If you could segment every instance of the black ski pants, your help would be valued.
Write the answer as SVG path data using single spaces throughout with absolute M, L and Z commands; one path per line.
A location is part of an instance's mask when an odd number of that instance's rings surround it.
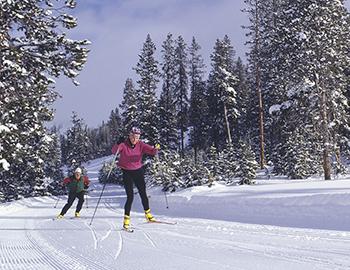
M 134 196 L 133 190 L 133 186 L 134 182 L 137 188 L 141 198 L 142 203 L 144 210 L 148 210 L 149 208 L 149 203 L 148 198 L 146 192 L 146 187 L 144 177 L 144 168 L 141 168 L 137 170 L 122 170 L 123 172 L 123 179 L 124 187 L 126 192 L 127 198 L 124 208 L 124 214 L 129 216 L 130 214 L 132 204 Z
M 63 208 L 61 212 L 61 215 L 65 215 L 66 213 L 72 205 L 76 197 L 77 199 L 78 197 L 78 203 L 76 208 L 76 212 L 80 212 L 80 211 L 82 208 L 84 201 L 84 191 L 82 191 L 78 193 L 74 192 L 70 192 L 68 196 L 68 200 L 64 207 Z

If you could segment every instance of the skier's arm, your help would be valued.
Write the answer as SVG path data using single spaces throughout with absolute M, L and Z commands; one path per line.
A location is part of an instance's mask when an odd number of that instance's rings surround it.
M 119 143 L 121 144 L 115 144 L 112 148 L 112 153 L 115 154 L 117 153 L 118 154 L 122 152 L 122 150 L 123 146 L 122 148 L 123 143 Z
M 71 182 L 71 179 L 68 177 L 64 179 L 62 183 L 63 187 L 64 186 Z
M 84 188 L 87 189 L 89 187 L 90 181 L 87 176 L 84 176 Z
M 145 154 L 151 155 L 153 156 L 157 154 L 158 153 L 158 149 L 157 148 L 142 142 L 141 141 L 142 147 L 142 153 Z

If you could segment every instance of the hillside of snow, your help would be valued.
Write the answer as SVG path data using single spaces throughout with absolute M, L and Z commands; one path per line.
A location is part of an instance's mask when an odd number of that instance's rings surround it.
M 258 180 L 254 186 L 225 186 L 217 183 L 212 187 L 202 186 L 165 194 L 158 188 L 152 188 L 148 190 L 152 212 L 160 220 L 176 222 L 176 225 L 146 223 L 144 217 L 139 197 L 135 195 L 131 216 L 131 223 L 135 230 L 133 234 L 121 230 L 125 195 L 122 186 L 107 185 L 94 219 L 90 224 L 102 187 L 97 181 L 98 171 L 106 158 L 90 161 L 86 166 L 91 180 L 91 191 L 87 197 L 80 218 L 73 218 L 77 200 L 68 212 L 63 220 L 53 220 L 67 200 L 66 196 L 54 197 L 30 198 L 0 205 L 0 269 L 117 269 L 128 270 L 201 269 L 205 270 L 228 269 L 285 269 L 350 269 L 350 176 L 345 176 L 335 181 L 326 181 L 319 179 L 293 181 L 284 179 Z M 166 209 L 166 199 L 170 207 Z

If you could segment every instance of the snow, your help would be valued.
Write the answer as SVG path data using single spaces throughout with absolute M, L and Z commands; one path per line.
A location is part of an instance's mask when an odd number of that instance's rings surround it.
M 274 112 L 278 112 L 280 111 L 282 106 L 278 104 L 274 105 L 272 105 L 269 109 L 269 113 L 271 116 Z
M 326 181 L 316 178 L 309 180 L 287 180 L 280 178 L 265 179 L 261 172 L 255 186 L 228 186 L 217 184 L 210 188 L 206 186 L 195 187 L 166 195 L 157 187 L 148 190 L 152 212 L 160 220 L 178 222 L 174 225 L 145 223 L 139 197 L 136 193 L 131 215 L 131 223 L 135 229 L 135 233 L 128 233 L 121 230 L 125 197 L 124 190 L 119 186 L 107 185 L 91 227 L 90 222 L 102 188 L 97 181 L 98 171 L 104 162 L 112 157 L 108 157 L 95 160 L 85 164 L 92 183 L 80 219 L 73 218 L 76 201 L 63 220 L 52 220 L 59 212 L 67 200 L 67 196 L 27 198 L 11 203 L 0 205 L 0 252 L 1 256 L 0 269 L 143 269 L 161 270 L 166 269 L 201 269 L 206 270 L 231 269 L 350 269 L 350 257 L 349 253 L 350 239 L 350 175 L 345 176 L 334 181 Z M 170 203 L 166 209 L 165 199 Z
M 0 125 L 0 133 L 3 132 L 10 132 L 10 130 L 7 126 L 3 125 Z
M 5 171 L 8 171 L 10 167 L 10 165 L 7 161 L 6 159 L 0 159 L 0 163 L 2 167 Z

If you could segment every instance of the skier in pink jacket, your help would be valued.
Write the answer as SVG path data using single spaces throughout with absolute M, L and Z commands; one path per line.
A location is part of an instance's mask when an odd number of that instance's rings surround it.
M 130 226 L 130 213 L 134 195 L 133 190 L 133 183 L 136 186 L 140 195 L 146 218 L 150 222 L 154 222 L 155 220 L 150 211 L 149 204 L 144 177 L 144 171 L 142 161 L 143 154 L 151 155 L 155 156 L 160 148 L 159 143 L 154 147 L 143 142 L 140 139 L 141 132 L 139 128 L 133 127 L 130 132 L 128 138 L 123 142 L 119 144 L 115 144 L 112 149 L 112 153 L 120 155 L 117 165 L 122 169 L 123 175 L 123 181 L 127 197 L 127 199 L 124 208 L 124 217 L 123 228 L 128 230 Z

